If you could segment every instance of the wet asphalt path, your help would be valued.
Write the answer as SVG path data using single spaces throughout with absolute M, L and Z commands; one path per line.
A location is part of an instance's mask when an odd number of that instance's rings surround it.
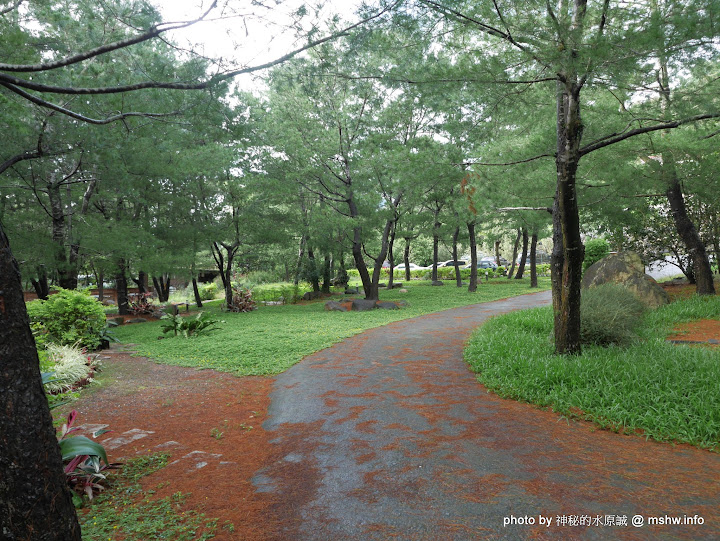
M 685 446 L 674 446 L 598 430 L 588 423 L 567 420 L 556 414 L 489 394 L 477 381 L 462 359 L 463 346 L 472 330 L 488 318 L 507 311 L 550 304 L 550 292 L 544 292 L 440 312 L 370 330 L 311 356 L 276 378 L 266 429 L 272 434 L 277 460 L 254 477 L 258 490 L 272 493 L 278 502 L 274 510 L 284 526 L 279 539 L 316 540 L 625 539 L 720 539 L 720 455 Z M 702 517 L 704 524 L 631 526 L 634 515 L 657 516 Z M 551 525 L 540 525 L 542 515 Z

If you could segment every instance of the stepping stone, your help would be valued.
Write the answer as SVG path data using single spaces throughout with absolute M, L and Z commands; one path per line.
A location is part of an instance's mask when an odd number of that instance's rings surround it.
M 172 462 L 167 465 L 172 465 L 178 463 L 182 460 L 190 460 L 194 463 L 192 467 L 187 470 L 192 471 L 198 470 L 208 465 L 210 461 L 219 459 L 223 454 L 208 453 L 203 451 L 193 451 L 185 455 L 179 459 Z
M 151 434 L 154 434 L 154 431 L 146 431 L 139 429 L 132 429 L 115 438 L 111 438 L 103 441 L 101 443 L 105 448 L 107 450 L 112 450 L 122 446 L 146 437 Z

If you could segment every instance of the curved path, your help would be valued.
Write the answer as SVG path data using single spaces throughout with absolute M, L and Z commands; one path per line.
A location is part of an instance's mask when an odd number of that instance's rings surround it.
M 549 291 L 441 312 L 371 330 L 310 356 L 277 378 L 271 397 L 270 415 L 264 426 L 274 439 L 277 460 L 253 478 L 258 490 L 272 493 L 278 503 L 274 509 L 285 526 L 280 539 L 305 540 L 351 540 L 590 539 L 720 539 L 720 455 L 686 446 L 673 446 L 594 429 L 589 423 L 570 421 L 556 414 L 489 394 L 465 365 L 461 352 L 470 332 L 490 316 L 516 309 L 549 304 Z M 680 517 L 680 526 L 647 525 L 648 517 Z M 640 529 L 631 525 L 633 515 L 642 515 L 646 522 Z M 540 524 L 540 516 L 549 519 L 550 525 Z

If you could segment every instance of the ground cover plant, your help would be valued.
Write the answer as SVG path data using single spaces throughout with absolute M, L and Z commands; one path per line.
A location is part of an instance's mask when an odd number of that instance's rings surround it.
M 110 476 L 107 490 L 97 497 L 82 510 L 79 515 L 84 540 L 89 541 L 123 540 L 128 541 L 145 541 L 165 539 L 171 539 L 179 541 L 204 540 L 214 537 L 217 527 L 217 520 L 206 518 L 203 514 L 182 507 L 187 495 L 179 492 L 164 498 L 155 498 L 153 489 L 143 489 L 140 483 L 142 478 L 166 466 L 170 455 L 166 453 L 155 453 L 128 460 L 118 474 Z M 231 529 L 233 525 L 227 524 L 223 528 Z
M 381 300 L 405 300 L 409 305 L 401 310 L 374 310 L 367 312 L 329 312 L 324 310 L 324 301 L 293 305 L 261 306 L 253 312 L 236 314 L 220 312 L 219 303 L 205 306 L 208 311 L 222 317 L 224 322 L 221 329 L 209 336 L 200 336 L 190 340 L 157 340 L 162 333 L 160 322 L 153 322 L 119 327 L 116 332 L 117 338 L 126 343 L 139 354 L 164 363 L 220 370 L 242 375 L 268 375 L 282 372 L 308 355 L 367 329 L 420 315 L 465 305 L 495 300 L 534 291 L 529 289 L 527 280 L 508 280 L 503 278 L 481 283 L 476 293 L 469 293 L 465 287 L 457 289 L 449 281 L 444 287 L 433 287 L 427 282 L 416 282 L 407 285 L 407 293 L 394 290 L 381 292 Z M 549 289 L 549 279 L 540 280 L 540 289 Z
M 639 337 L 626 347 L 586 345 L 581 356 L 553 356 L 552 334 L 552 309 L 548 307 L 512 313 L 494 318 L 474 333 L 465 351 L 466 360 L 478 375 L 478 380 L 499 395 L 551 408 L 558 412 L 592 421 L 602 427 L 627 433 L 638 433 L 655 440 L 684 442 L 720 452 L 720 353 L 717 349 L 673 345 L 665 340 L 675 324 L 700 319 L 720 319 L 720 298 L 705 296 L 694 296 L 644 314 L 636 331 Z

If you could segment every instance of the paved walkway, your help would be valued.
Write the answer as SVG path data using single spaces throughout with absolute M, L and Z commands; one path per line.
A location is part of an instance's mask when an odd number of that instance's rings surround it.
M 462 361 L 462 348 L 471 331 L 489 317 L 511 310 L 549 304 L 550 294 L 545 292 L 427 315 L 368 331 L 309 357 L 276 379 L 266 428 L 270 432 L 282 458 L 256 475 L 254 482 L 260 491 L 273 492 L 279 502 L 275 510 L 287 526 L 280 538 L 292 540 L 348 540 L 595 539 L 720 539 L 720 456 L 686 446 L 674 446 L 598 430 L 588 423 L 571 421 L 556 414 L 489 394 Z M 648 517 L 680 517 L 680 526 L 647 525 Z M 638 529 L 631 524 L 634 515 L 642 515 L 646 524 Z

